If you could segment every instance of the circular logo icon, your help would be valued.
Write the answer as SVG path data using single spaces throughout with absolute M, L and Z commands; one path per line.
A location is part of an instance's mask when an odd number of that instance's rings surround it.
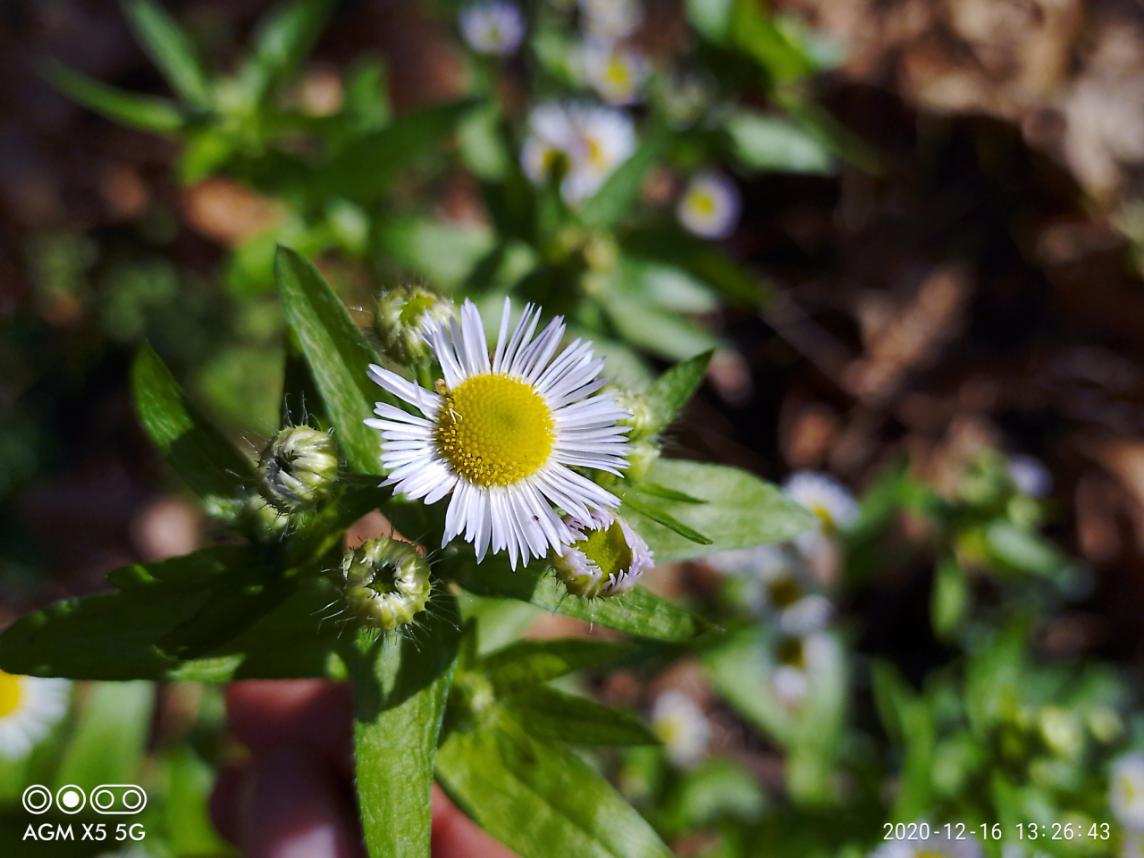
M 52 793 L 46 786 L 39 784 L 34 784 L 27 787 L 21 795 L 21 802 L 25 810 L 29 813 L 39 815 L 47 812 L 52 807 Z
M 65 814 L 77 814 L 85 807 L 87 800 L 86 794 L 81 788 L 73 784 L 69 784 L 61 787 L 57 790 L 55 798 L 58 809 Z

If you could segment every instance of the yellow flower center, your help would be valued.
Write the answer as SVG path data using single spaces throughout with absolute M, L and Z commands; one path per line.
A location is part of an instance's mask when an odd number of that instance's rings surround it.
M 540 470 L 548 461 L 555 443 L 555 424 L 551 410 L 545 400 L 526 382 L 498 373 L 485 373 L 468 378 L 444 394 L 435 434 L 437 449 L 456 473 L 471 484 L 482 487 L 508 486 L 517 483 Z
M 690 195 L 690 207 L 695 214 L 703 218 L 710 218 L 716 213 L 716 204 L 714 195 L 707 191 L 703 190 L 695 190 Z
M 816 503 L 811 505 L 809 509 L 821 522 L 826 533 L 833 533 L 836 529 L 836 522 L 833 513 L 823 504 Z
M 590 164 L 594 167 L 602 169 L 608 167 L 608 160 L 606 151 L 599 139 L 593 136 L 586 136 L 585 141 L 587 152 L 587 158 Z
M 611 59 L 608 63 L 605 73 L 605 78 L 610 85 L 621 91 L 626 91 L 630 88 L 631 82 L 631 76 L 626 63 L 619 57 Z
M 23 677 L 0 671 L 0 718 L 5 718 L 19 709 L 23 698 Z

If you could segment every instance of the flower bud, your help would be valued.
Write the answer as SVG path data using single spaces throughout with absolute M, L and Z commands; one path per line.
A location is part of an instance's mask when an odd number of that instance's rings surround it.
M 351 615 L 364 625 L 390 632 L 408 623 L 426 607 L 431 589 L 427 562 L 409 544 L 386 538 L 378 538 L 344 554 L 340 572 L 340 581 L 346 605 Z
M 426 331 L 453 318 L 455 309 L 451 302 L 426 289 L 412 286 L 402 286 L 385 291 L 379 296 L 376 314 L 376 325 L 384 352 L 390 359 L 405 366 L 425 359 L 429 354 L 429 346 L 425 336 Z
M 611 395 L 617 405 L 627 412 L 630 416 L 623 422 L 630 427 L 629 440 L 635 441 L 655 434 L 656 424 L 655 416 L 649 400 L 645 395 L 622 389 L 611 389 Z
M 312 506 L 329 493 L 337 477 L 338 461 L 335 445 L 329 434 L 305 425 L 283 428 L 263 452 L 258 465 L 262 494 L 270 504 L 280 511 L 289 513 Z
M 558 576 L 572 594 L 586 597 L 611 596 L 631 589 L 645 572 L 652 568 L 654 561 L 647 543 L 621 518 L 605 511 L 598 511 L 589 523 L 572 520 L 567 522 L 575 537 L 575 541 L 563 549 L 563 553 L 552 560 Z

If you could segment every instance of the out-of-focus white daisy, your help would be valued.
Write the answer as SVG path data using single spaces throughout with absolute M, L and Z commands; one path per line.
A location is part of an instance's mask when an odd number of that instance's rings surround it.
M 67 680 L 43 678 L 11 674 L 0 670 L 0 756 L 15 760 L 26 756 L 66 714 L 69 698 L 70 684 Z
M 674 690 L 661 693 L 654 702 L 651 714 L 651 727 L 663 743 L 669 758 L 677 765 L 684 767 L 694 765 L 705 755 L 710 736 L 710 726 L 701 708 L 689 695 Z
M 546 103 L 535 108 L 529 116 L 527 133 L 522 152 L 522 166 L 526 175 L 536 184 L 544 184 L 560 167 L 565 171 L 561 186 L 562 197 L 571 204 L 581 201 L 595 192 L 612 171 L 630 156 L 636 145 L 635 129 L 630 117 L 619 109 L 581 104 Z
M 625 38 L 633 33 L 643 20 L 643 10 L 641 4 L 635 0 L 579 0 L 583 28 L 594 37 L 606 40 L 616 40 Z
M 858 519 L 859 507 L 852 494 L 843 486 L 831 477 L 821 473 L 802 471 L 791 476 L 783 487 L 788 497 L 806 508 L 818 518 L 818 528 L 801 534 L 795 538 L 795 544 L 805 553 L 812 553 L 819 549 L 824 538 L 828 539 L 850 526 Z
M 506 298 L 494 352 L 490 357 L 481 316 L 472 301 L 464 302 L 459 319 L 426 332 L 444 377 L 432 391 L 374 364 L 368 370 L 373 381 L 420 412 L 416 415 L 385 403 L 376 403 L 374 417 L 364 422 L 382 433 L 382 463 L 396 492 L 432 504 L 451 494 L 445 521 L 444 545 L 462 533 L 482 561 L 487 552 L 507 551 L 512 567 L 560 550 L 576 537 L 554 508 L 587 522 L 595 511 L 619 506 L 618 498 L 572 468 L 598 469 L 619 475 L 626 466 L 626 414 L 607 393 L 601 393 L 603 360 L 595 357 L 588 342 L 578 339 L 556 354 L 566 329 L 562 317 L 556 317 L 535 337 L 541 309 L 527 304 L 520 322 L 510 331 L 511 305 Z
M 984 853 L 977 840 L 968 835 L 963 840 L 945 836 L 943 828 L 931 828 L 931 835 L 925 839 L 903 840 L 884 843 L 870 853 L 870 858 L 980 858 Z
M 749 549 L 721 552 L 711 556 L 708 561 L 715 569 L 738 575 L 743 581 L 745 598 L 751 607 L 765 617 L 774 618 L 783 634 L 794 635 L 804 634 L 824 628 L 833 611 L 830 600 L 816 589 L 813 578 L 802 557 L 779 546 L 766 545 Z
M 516 4 L 505 0 L 484 0 L 467 5 L 460 13 L 459 22 L 462 35 L 467 44 L 477 53 L 502 56 L 515 52 L 522 42 L 525 31 L 525 24 L 522 12 Z
M 1008 457 L 1008 474 L 1014 485 L 1021 494 L 1036 498 L 1046 497 L 1052 490 L 1052 476 L 1046 467 L 1034 457 L 1019 454 Z
M 712 171 L 696 174 L 689 182 L 677 203 L 677 217 L 686 229 L 696 235 L 711 239 L 724 239 L 733 232 L 738 223 L 741 210 L 741 199 L 738 189 L 732 180 L 723 174 Z
M 557 573 L 572 593 L 589 597 L 614 595 L 630 590 L 654 564 L 652 554 L 645 540 L 623 519 L 605 510 L 598 510 L 588 523 L 575 520 L 567 521 L 575 540 L 553 559 Z
M 830 636 L 821 631 L 809 634 L 781 636 L 776 642 L 773 656 L 774 664 L 770 677 L 771 687 L 777 699 L 785 706 L 791 709 L 797 709 L 805 702 L 816 681 L 821 680 L 833 666 L 836 644 Z
M 619 106 L 631 105 L 639 100 L 642 87 L 648 76 L 649 66 L 643 54 L 636 50 L 617 43 L 589 40 L 581 49 L 580 61 L 584 78 L 599 96 L 609 104 Z
M 1110 775 L 1110 793 L 1109 804 L 1114 816 L 1128 830 L 1139 833 L 1144 833 L 1144 753 L 1136 752 L 1121 756 L 1113 764 Z

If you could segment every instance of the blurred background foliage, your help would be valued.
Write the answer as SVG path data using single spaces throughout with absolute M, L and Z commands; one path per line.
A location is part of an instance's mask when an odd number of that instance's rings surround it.
M 212 530 L 142 441 L 125 392 L 129 355 L 149 339 L 215 420 L 253 451 L 278 422 L 284 327 L 272 289 L 273 248 L 281 241 L 316 259 L 366 327 L 379 289 L 408 281 L 491 304 L 506 294 L 539 301 L 601 344 L 619 381 L 637 390 L 667 363 L 716 349 L 705 387 L 668 443 L 693 457 L 736 464 L 781 482 L 792 471 L 828 471 L 857 495 L 857 509 L 812 544 L 661 569 L 649 583 L 719 621 L 726 632 L 696 653 L 575 678 L 567 687 L 646 714 L 665 743 L 593 758 L 682 855 L 864 855 L 879 845 L 883 821 L 965 822 L 990 855 L 1002 853 L 979 824 L 1114 823 L 1110 838 L 1035 843 L 1037 854 L 1130 854 L 1144 820 L 1111 816 L 1110 761 L 1144 745 L 1138 695 L 1144 579 L 1144 202 L 1144 13 L 1132 2 L 1014 2 L 648 0 L 632 33 L 608 49 L 633 51 L 632 93 L 608 88 L 584 62 L 589 3 L 529 3 L 523 46 L 504 58 L 467 49 L 453 2 L 95 2 L 10 2 L 0 32 L 4 113 L 0 120 L 0 315 L 0 590 L 5 618 L 62 594 L 93 590 L 108 567 L 192 551 Z M 195 686 L 86 684 L 76 690 L 70 718 L 29 758 L 0 770 L 7 823 L 20 820 L 15 801 L 24 782 L 65 783 L 90 770 L 150 787 L 148 854 L 224 854 L 204 809 L 215 768 L 240 751 L 225 737 L 217 694 Z M 538 183 L 522 157 L 537 104 L 621 102 L 633 143 L 585 200 L 567 193 L 559 156 Z M 742 215 L 718 236 L 695 235 L 675 213 L 690 179 L 711 169 L 733 182 Z M 586 631 L 572 622 L 515 608 L 512 625 L 542 636 Z M 823 609 L 809 625 L 791 607 L 812 597 Z

